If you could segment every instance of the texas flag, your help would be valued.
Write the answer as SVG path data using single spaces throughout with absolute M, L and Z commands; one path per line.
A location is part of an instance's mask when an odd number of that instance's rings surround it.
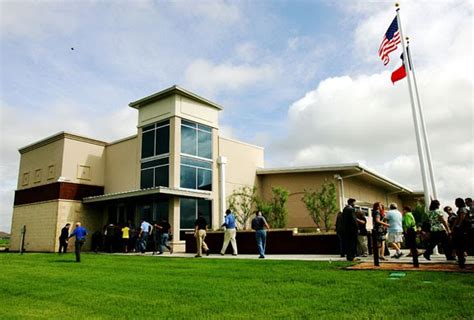
M 402 61 L 402 66 L 392 72 L 391 79 L 392 83 L 395 84 L 395 82 L 400 80 L 406 77 L 407 76 L 405 66 L 403 52 L 400 57 Z M 409 60 L 409 67 L 411 71 L 411 64 Z M 409 51 L 408 45 L 407 48 L 408 57 L 409 55 L 408 49 Z

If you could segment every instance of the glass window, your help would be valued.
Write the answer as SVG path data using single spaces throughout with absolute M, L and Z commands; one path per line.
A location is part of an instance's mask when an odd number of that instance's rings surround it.
M 198 131 L 198 152 L 197 156 L 205 158 L 210 159 L 212 158 L 212 136 L 209 132 Z
M 202 190 L 206 190 L 211 191 L 212 189 L 212 171 L 208 170 L 198 169 L 198 179 L 197 183 L 198 183 L 197 189 Z
M 141 189 L 161 186 L 165 187 L 169 187 L 169 158 L 167 157 L 150 161 L 142 162 L 141 167 L 141 176 L 140 185 Z
M 197 153 L 196 137 L 196 133 L 197 133 L 195 129 L 184 126 L 182 126 L 181 129 L 181 153 L 183 153 L 191 155 L 196 155 Z
M 169 185 L 169 166 L 163 166 L 155 168 L 155 186 L 159 186 L 168 187 Z
M 168 164 L 169 160 L 169 158 L 161 158 L 163 159 L 158 159 L 156 160 L 143 162 L 141 166 L 142 169 L 154 167 L 161 165 L 163 165 Z
M 170 134 L 169 132 L 170 128 L 168 120 L 162 122 L 150 125 L 143 127 L 142 140 L 142 159 L 156 156 L 169 153 L 169 142 Z
M 165 126 L 165 127 L 158 128 L 156 131 L 156 146 L 155 144 L 156 150 L 155 155 L 159 155 L 169 153 L 169 126 Z
M 208 159 L 212 159 L 212 128 L 210 127 L 194 123 L 183 119 L 181 127 L 181 152 L 185 154 L 195 156 L 202 157 Z
M 212 201 L 209 200 L 180 198 L 180 240 L 185 240 L 185 232 L 188 231 L 193 230 L 195 221 L 197 218 L 200 212 L 206 220 L 209 226 L 213 225 L 212 224 Z
M 147 131 L 149 132 L 144 132 L 142 136 L 142 158 L 145 158 L 150 157 L 154 155 L 154 149 L 155 131 Z
M 207 161 L 203 161 L 201 160 L 195 159 L 188 157 L 182 156 L 181 159 L 181 164 L 184 165 L 202 168 L 211 169 L 212 169 L 212 163 Z
M 196 219 L 196 214 L 197 204 L 195 199 L 191 199 L 181 198 L 180 201 L 180 228 L 183 229 L 193 229 L 194 227 L 194 223 Z
M 198 202 L 198 214 L 201 213 L 208 223 L 209 226 L 213 225 L 212 224 L 212 201 L 208 200 L 199 199 Z
M 180 180 L 180 186 L 183 188 L 196 189 L 196 173 L 197 169 L 192 167 L 182 165 L 181 167 Z
M 141 189 L 154 187 L 154 169 L 147 169 L 141 171 Z

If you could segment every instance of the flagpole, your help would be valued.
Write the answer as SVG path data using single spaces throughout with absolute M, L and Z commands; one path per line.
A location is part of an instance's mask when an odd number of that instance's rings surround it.
M 421 170 L 424 193 L 425 211 L 427 211 L 429 207 L 430 202 L 430 198 L 427 179 L 425 166 L 425 162 L 424 155 L 422 147 L 421 142 L 420 132 L 418 122 L 416 109 L 413 97 L 413 91 L 411 83 L 411 80 L 408 63 L 404 63 L 405 69 L 407 75 L 407 79 L 412 109 L 412 113 L 414 124 L 417 144 L 420 167 Z M 400 5 L 396 4 L 397 9 L 396 10 L 398 27 L 400 32 L 401 43 L 403 50 L 404 57 L 408 57 L 407 54 L 404 39 L 403 37 L 401 21 L 399 11 L 399 6 Z
M 435 185 L 434 172 L 431 159 L 431 153 L 424 119 L 423 110 L 418 90 L 415 72 L 413 61 L 411 57 L 410 49 L 407 49 L 408 57 L 408 63 L 411 68 L 411 71 L 413 75 L 413 80 L 418 107 L 418 112 L 419 112 L 424 144 L 426 154 L 426 158 L 428 166 L 428 170 L 430 175 L 431 185 L 434 199 L 438 199 L 437 194 L 436 186 Z M 407 47 L 409 43 L 409 38 L 407 36 Z

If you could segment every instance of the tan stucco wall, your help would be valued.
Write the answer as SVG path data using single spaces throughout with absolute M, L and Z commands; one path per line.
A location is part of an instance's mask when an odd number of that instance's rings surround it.
M 218 114 L 219 110 L 214 107 L 209 106 L 179 95 L 176 95 L 176 115 L 189 120 L 213 127 L 214 128 L 218 128 Z
M 138 138 L 136 135 L 135 137 L 109 145 L 105 149 L 105 193 L 110 193 L 140 189 L 140 178 L 139 174 L 140 170 L 140 154 L 138 146 Z
M 139 111 L 138 120 L 138 127 L 141 127 L 169 118 L 175 114 L 175 96 L 171 96 L 155 102 L 154 102 L 144 106 L 140 107 Z
M 237 189 L 244 186 L 252 186 L 257 185 L 257 180 L 256 169 L 264 167 L 264 150 L 263 148 L 223 137 L 219 137 L 219 156 L 223 156 L 227 158 L 225 183 L 226 193 L 226 199 Z
M 27 205 L 23 205 L 14 207 L 12 226 L 11 251 L 18 251 L 20 248 L 20 240 L 22 227 L 26 224 L 25 251 L 31 251 L 52 252 L 57 251 L 59 244 L 59 236 L 62 228 L 68 222 L 72 224 L 71 233 L 76 222 L 80 222 L 85 226 L 89 233 L 87 240 L 84 246 L 84 250 L 89 250 L 91 242 L 91 236 L 94 231 L 100 230 L 105 222 L 105 217 L 102 212 L 98 211 L 89 206 L 85 206 L 79 201 L 57 200 Z M 74 238 L 69 244 L 69 251 L 74 251 Z
M 218 114 L 219 110 L 214 107 L 199 102 L 180 95 L 175 94 L 158 101 L 146 105 L 139 108 L 138 127 L 144 126 L 175 116 L 179 117 L 210 126 L 214 128 L 218 128 Z
M 106 218 L 105 211 L 103 212 L 98 209 L 94 209 L 93 206 L 83 204 L 79 201 L 60 200 L 58 203 L 59 211 L 56 228 L 55 247 L 56 249 L 59 245 L 58 237 L 62 228 L 67 223 L 71 223 L 71 227 L 70 231 L 72 232 L 75 226 L 75 223 L 80 222 L 87 229 L 88 233 L 87 239 L 83 249 L 88 251 L 90 248 L 92 234 L 96 231 L 102 231 L 102 228 L 106 222 Z M 71 250 L 74 250 L 74 237 L 69 244 Z
M 50 201 L 28 205 L 15 206 L 13 210 L 12 228 L 11 232 L 12 236 L 10 249 L 17 252 L 20 248 L 20 240 L 22 227 L 26 224 L 25 251 L 54 251 L 56 244 L 56 239 L 60 234 L 56 235 L 57 229 L 56 231 L 58 208 L 58 201 Z
M 271 199 L 271 188 L 279 186 L 289 190 L 290 196 L 287 204 L 288 212 L 288 223 L 287 227 L 316 227 L 304 204 L 301 200 L 305 189 L 319 192 L 322 185 L 325 181 L 331 181 L 336 185 L 337 195 L 337 202 L 339 205 L 340 189 L 340 185 L 334 176 L 338 172 L 314 172 L 312 173 L 269 174 L 260 176 L 261 189 L 260 192 L 264 199 L 268 201 Z M 358 201 L 356 203 L 370 208 L 373 203 L 379 201 L 387 205 L 392 202 L 396 202 L 400 208 L 403 204 L 397 193 L 393 193 L 373 184 L 357 177 L 344 179 L 344 204 L 348 198 L 354 198 Z
M 98 145 L 66 138 L 64 141 L 64 152 L 61 176 L 65 177 L 68 182 L 102 186 L 104 185 L 105 163 L 105 146 Z
M 61 139 L 22 154 L 20 160 L 19 176 L 18 179 L 17 189 L 22 189 L 34 187 L 50 183 L 57 181 L 61 174 L 62 168 L 62 157 L 64 146 L 64 140 Z

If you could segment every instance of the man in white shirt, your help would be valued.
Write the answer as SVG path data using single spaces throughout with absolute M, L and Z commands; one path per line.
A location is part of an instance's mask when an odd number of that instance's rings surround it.
M 391 209 L 387 213 L 385 217 L 390 226 L 388 228 L 388 242 L 396 252 L 392 257 L 397 259 L 404 255 L 401 251 L 401 244 L 403 240 L 402 214 L 397 208 L 397 204 L 391 203 L 389 207 Z

